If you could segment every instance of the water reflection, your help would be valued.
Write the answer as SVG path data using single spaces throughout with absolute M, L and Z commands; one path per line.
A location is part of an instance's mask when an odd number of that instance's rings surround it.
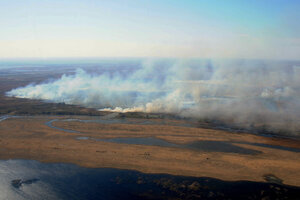
M 105 200 L 128 199 L 132 200 L 139 199 L 264 199 L 296 199 L 300 191 L 300 188 L 292 187 L 274 183 L 263 183 L 242 181 L 234 182 L 228 182 L 210 178 L 200 178 L 176 176 L 161 174 L 146 174 L 129 170 L 121 170 L 104 168 L 98 169 L 92 169 L 79 167 L 71 164 L 44 164 L 36 161 L 24 160 L 9 160 L 7 161 L 0 161 L 0 199 L 18 200 L 63 199 L 83 199 L 92 200 L 101 199 Z
M 160 146 L 165 147 L 181 147 L 181 145 L 168 142 L 164 140 L 152 137 L 121 137 L 123 138 L 118 138 L 100 139 L 96 139 L 97 141 L 101 141 L 117 143 L 133 144 L 142 145 Z
M 76 133 L 79 134 L 80 132 L 68 129 L 64 129 L 59 127 L 53 126 L 52 123 L 56 121 L 60 121 L 58 119 L 54 119 L 52 120 L 51 120 L 45 123 L 45 125 L 46 125 L 51 128 L 66 132 L 72 133 Z
M 155 146 L 170 147 L 183 148 L 195 150 L 199 151 L 212 152 L 234 153 L 250 155 L 255 155 L 261 153 L 260 151 L 245 148 L 234 145 L 229 142 L 221 141 L 208 141 L 204 140 L 200 141 L 195 141 L 190 143 L 184 144 L 177 144 L 168 142 L 162 139 L 160 139 L 152 137 L 142 137 L 132 138 L 134 137 L 126 138 L 127 137 L 121 138 L 97 139 L 93 138 L 83 137 L 79 137 L 76 139 L 90 139 L 98 141 L 110 142 L 117 143 L 134 144 L 141 145 L 150 145 Z

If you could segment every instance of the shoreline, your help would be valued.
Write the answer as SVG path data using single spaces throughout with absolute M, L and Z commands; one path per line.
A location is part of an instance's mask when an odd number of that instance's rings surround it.
M 225 181 L 220 179 L 208 177 L 201 177 L 181 176 L 166 174 L 152 174 L 144 173 L 134 170 L 107 168 L 84 168 L 78 165 L 61 163 L 44 163 L 33 160 L 26 160 L 0 160 L 0 170 L 4 169 L 4 173 L 0 174 L 1 179 L 0 183 L 0 187 L 6 189 L 4 196 L 8 199 L 16 194 L 25 194 L 28 199 L 41 199 L 42 197 L 48 199 L 75 199 L 91 199 L 106 198 L 114 200 L 121 199 L 147 199 L 151 200 L 166 199 L 228 199 L 242 199 L 251 197 L 251 199 L 276 198 L 285 199 L 297 199 L 300 189 L 299 187 L 282 184 L 281 180 L 274 176 L 270 175 L 266 175 L 267 182 L 239 181 Z
M 218 180 L 224 182 L 249 182 L 254 183 L 273 184 L 285 186 L 292 187 L 300 189 L 300 186 L 297 186 L 285 184 L 280 181 L 283 181 L 278 178 L 278 177 L 271 175 L 273 174 L 267 174 L 264 176 L 272 176 L 274 177 L 274 181 L 267 181 L 269 180 L 260 181 L 242 180 L 244 179 L 236 180 L 227 180 L 219 179 L 214 177 L 200 176 L 182 175 L 167 173 L 146 172 L 144 172 L 139 170 L 131 169 L 118 168 L 110 167 L 87 167 L 80 165 L 72 163 L 60 162 L 45 162 L 37 160 L 31 159 L 25 159 L 19 158 L 21 159 L 0 159 L 0 163 L 2 161 L 6 162 L 7 161 L 19 161 L 24 162 L 22 161 L 27 161 L 32 162 L 30 161 L 36 162 L 40 164 L 51 165 L 61 165 L 59 164 L 73 166 L 86 169 L 91 169 L 100 170 L 105 169 L 110 170 L 129 171 L 140 173 L 148 175 L 164 175 L 177 177 L 184 178 L 190 178 L 209 179 L 213 179 Z
M 292 141 L 285 139 L 270 138 L 248 134 L 239 134 L 216 130 L 187 127 L 160 125 L 122 124 L 83 123 L 75 121 L 60 121 L 54 122 L 54 125 L 64 129 L 70 129 L 78 131 L 79 133 L 70 133 L 50 128 L 44 124 L 53 119 L 53 116 L 29 118 L 13 118 L 0 122 L 0 159 L 12 159 L 16 158 L 31 159 L 49 163 L 54 162 L 72 163 L 81 166 L 94 168 L 103 167 L 136 170 L 147 173 L 163 173 L 189 176 L 218 178 L 224 180 L 239 180 L 264 181 L 263 175 L 267 174 L 271 174 L 283 180 L 283 183 L 289 185 L 300 186 L 300 162 L 299 153 L 286 150 L 252 145 L 250 144 L 242 144 L 232 143 L 236 146 L 262 152 L 256 155 L 247 155 L 236 153 L 229 153 L 200 151 L 189 149 L 131 144 L 124 144 L 100 141 L 86 140 L 77 140 L 76 138 L 82 136 L 96 138 L 116 138 L 121 137 L 136 138 L 137 136 L 144 137 L 150 136 L 173 143 L 184 144 L 195 140 L 203 141 L 207 140 L 214 141 L 235 142 L 240 141 L 253 143 L 256 142 L 272 145 L 276 145 L 299 148 L 300 144 L 298 141 Z M 92 119 L 92 117 L 84 117 L 84 119 Z
M 73 114 L 64 115 L 34 114 L 14 115 L 8 114 L 0 115 L 0 122 L 10 118 L 35 117 L 40 117 L 51 118 L 55 117 L 64 119 L 70 117 L 76 117 L 75 120 L 80 120 L 78 121 L 82 120 L 76 118 L 94 118 L 108 120 L 104 118 L 106 115 L 115 114 L 120 114 L 115 117 L 108 119 L 131 119 L 136 120 L 134 119 L 141 120 L 158 119 L 158 118 L 137 118 L 133 117 L 125 118 L 120 117 L 119 115 L 124 113 L 111 112 L 109 111 L 101 111 L 102 114 L 98 115 L 91 115 L 81 114 L 83 115 Z M 214 124 L 207 125 L 203 126 L 201 124 L 199 125 L 191 125 L 191 127 L 198 128 L 208 129 L 212 130 L 216 130 L 227 131 L 232 133 L 243 134 L 250 134 L 254 135 L 268 138 L 287 139 L 293 140 L 300 141 L 300 134 L 299 136 L 295 135 L 287 135 L 272 133 L 273 132 L 267 133 L 261 133 L 260 130 L 250 130 L 246 128 L 245 129 L 239 128 L 233 128 L 229 126 L 223 126 L 225 127 L 219 126 L 214 126 Z M 164 120 L 175 119 L 175 120 L 191 122 L 195 121 L 195 119 L 191 118 L 176 118 L 176 116 L 172 117 L 174 118 L 160 118 L 159 119 Z M 158 113 L 158 115 L 166 115 L 164 114 Z M 8 118 L 1 119 L 1 117 L 6 117 Z M 175 126 L 183 126 L 179 124 Z M 59 119 L 53 119 L 56 120 L 61 120 Z M 141 114 L 145 114 L 147 113 L 143 113 Z M 69 118 L 72 119 L 74 118 Z

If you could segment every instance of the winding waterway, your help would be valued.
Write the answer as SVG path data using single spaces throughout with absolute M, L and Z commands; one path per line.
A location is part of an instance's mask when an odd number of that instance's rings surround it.
M 257 146 L 276 149 L 294 152 L 300 152 L 299 148 L 286 147 L 277 145 L 272 145 L 259 143 L 243 142 L 238 142 L 216 141 L 204 141 L 206 140 L 196 141 L 185 144 L 177 144 L 169 142 L 165 140 L 153 137 L 129 137 L 113 138 L 103 139 L 95 138 L 84 136 L 80 136 L 75 139 L 84 140 L 90 140 L 108 142 L 129 144 L 142 145 L 146 145 L 166 147 L 183 148 L 191 149 L 199 151 L 213 152 L 234 153 L 253 155 L 261 153 L 260 151 L 249 149 L 235 145 L 238 144 L 244 144 Z M 113 119 L 114 116 L 104 119 L 91 120 L 69 119 L 64 119 L 60 121 L 77 121 L 85 123 L 94 123 L 111 124 L 126 123 L 131 124 L 135 123 L 124 119 Z M 51 128 L 54 128 L 61 131 L 72 133 L 85 134 L 74 130 L 60 128 L 53 125 L 52 123 L 60 120 L 55 119 L 44 123 Z M 162 124 L 152 121 L 148 122 L 146 121 L 141 122 L 138 124 Z
M 244 144 L 276 149 L 294 152 L 300 152 L 299 148 L 286 147 L 277 145 L 272 145 L 259 143 L 243 142 L 211 141 L 204 141 L 206 140 L 196 141 L 185 144 L 177 144 L 169 142 L 165 140 L 153 137 L 121 137 L 104 139 L 94 138 L 86 136 L 81 136 L 74 138 L 80 140 L 92 140 L 97 141 L 119 143 L 139 145 L 147 145 L 165 147 L 182 148 L 193 149 L 191 150 L 210 152 L 236 153 L 242 154 L 255 155 L 261 153 L 260 151 L 249 149 L 235 145 L 238 144 Z M 80 134 L 85 134 L 75 130 L 61 128 L 53 125 L 53 122 L 62 121 L 67 122 L 76 121 L 84 123 L 90 123 L 113 124 L 133 124 L 152 125 L 156 124 L 161 125 L 166 123 L 147 120 L 143 120 L 138 122 L 125 119 L 116 119 L 117 113 L 112 113 L 101 117 L 97 119 L 89 120 L 76 119 L 72 118 L 68 119 L 53 119 L 45 123 L 45 125 L 51 128 L 64 132 Z M 0 122 L 7 119 L 12 118 L 23 118 L 20 116 L 4 115 L 6 116 L 0 116 Z M 184 123 L 182 124 L 176 124 L 176 126 L 190 126 Z M 173 126 L 175 124 L 168 124 Z

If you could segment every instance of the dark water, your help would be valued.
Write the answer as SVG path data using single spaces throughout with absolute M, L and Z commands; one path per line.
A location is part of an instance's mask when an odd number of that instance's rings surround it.
M 187 144 L 176 144 L 168 142 L 164 140 L 152 137 L 143 137 L 145 138 L 139 137 L 141 138 L 121 138 L 99 139 L 94 139 L 95 140 L 108 142 L 121 143 L 129 144 L 146 145 L 169 147 L 185 148 L 197 150 L 201 151 L 212 152 L 235 153 L 244 154 L 248 154 L 252 155 L 262 153 L 259 151 L 245 148 L 234 145 L 235 144 L 245 144 L 263 147 L 276 149 L 294 152 L 300 152 L 299 148 L 286 147 L 277 145 L 273 145 L 260 143 L 240 142 L 236 142 L 216 141 L 208 141 L 204 140 L 192 142 Z M 88 137 L 79 137 L 76 139 L 92 139 Z
M 100 139 L 85 137 L 77 137 L 78 140 L 85 140 L 89 139 L 99 141 L 118 143 L 132 144 L 141 145 L 148 145 L 166 147 L 170 147 L 185 148 L 203 151 L 214 152 L 236 153 L 253 155 L 261 153 L 260 151 L 253 150 L 237 146 L 232 144 L 228 142 L 218 141 L 197 141 L 190 143 L 182 145 L 183 144 L 176 144 L 168 142 L 164 140 L 152 137 L 143 137 L 131 138 L 133 137 L 128 138 L 124 137 L 125 138 L 118 138 Z M 84 120 L 72 119 L 62 120 L 65 121 L 76 121 L 87 122 L 110 123 L 121 123 L 121 121 L 126 122 L 122 119 L 110 120 Z M 45 123 L 45 124 L 51 128 L 57 129 L 61 131 L 73 133 L 81 133 L 73 130 L 60 128 L 52 125 L 52 122 L 57 121 L 57 118 Z
M 249 149 L 241 147 L 234 145 L 229 142 L 221 141 L 197 141 L 184 145 L 187 148 L 198 150 L 200 150 L 210 152 L 216 152 L 231 153 L 246 154 L 253 155 L 261 153 L 260 151 Z
M 119 143 L 131 144 L 144 145 L 149 145 L 167 147 L 186 148 L 200 151 L 211 152 L 236 153 L 243 154 L 253 155 L 261 153 L 260 151 L 245 148 L 234 145 L 228 142 L 220 141 L 197 141 L 186 144 L 177 144 L 171 143 L 161 139 L 150 137 L 142 137 L 138 138 L 121 138 L 99 139 L 95 139 L 93 140 L 101 141 Z M 80 138 L 83 139 L 89 139 L 87 138 Z
M 80 140 L 86 140 L 90 139 L 90 137 L 80 136 L 82 137 L 78 137 L 75 139 Z
M 77 139 L 82 140 L 90 139 L 95 140 L 109 142 L 130 144 L 145 145 L 150 145 L 166 147 L 170 147 L 187 148 L 197 150 L 212 152 L 219 152 L 232 153 L 247 154 L 251 155 L 262 153 L 259 151 L 245 148 L 234 145 L 234 143 L 239 144 L 247 144 L 251 145 L 258 146 L 283 150 L 294 152 L 300 152 L 300 148 L 285 147 L 277 145 L 273 145 L 257 143 L 239 142 L 233 142 L 235 143 L 220 141 L 197 141 L 185 145 L 181 145 L 168 142 L 164 140 L 151 137 L 143 138 L 120 138 L 102 139 L 98 139 L 86 137 L 77 137 Z M 116 124 L 124 123 L 125 124 L 136 124 L 136 122 L 125 120 L 127 119 L 114 119 L 109 118 L 105 119 L 89 120 L 71 119 L 61 120 L 62 121 L 77 121 L 87 123 L 91 123 Z M 55 119 L 45 123 L 48 127 L 56 129 L 61 131 L 73 133 L 80 133 L 80 132 L 68 129 L 65 129 L 54 126 L 51 124 L 55 121 L 60 121 L 57 119 Z M 157 122 L 142 121 L 138 123 L 141 124 L 157 124 Z M 184 126 L 184 124 L 179 124 L 179 126 Z M 116 116 L 112 115 L 112 118 Z M 3 118 L 4 121 L 7 118 Z
M 66 132 L 73 133 L 80 133 L 80 132 L 68 129 L 65 129 L 57 127 L 52 125 L 53 122 L 58 121 L 60 121 L 58 119 L 55 119 L 51 120 L 45 123 L 45 125 L 46 125 L 51 128 Z
M 129 138 L 126 137 L 122 138 L 117 138 L 101 139 L 97 139 L 95 140 L 101 141 L 117 143 L 133 144 L 142 145 L 163 146 L 161 147 L 181 147 L 181 145 L 168 142 L 164 140 L 152 137 L 131 137 Z
M 78 132 L 73 130 L 67 129 L 63 129 L 52 125 L 53 122 L 58 121 L 70 122 L 75 121 L 83 123 L 91 123 L 110 124 L 129 124 L 148 125 L 167 125 L 176 126 L 191 127 L 191 125 L 187 123 L 174 123 L 162 121 L 141 120 L 129 120 L 125 118 L 120 118 L 122 119 L 117 118 L 113 118 L 115 117 L 119 114 L 117 113 L 113 113 L 105 116 L 103 116 L 97 119 L 88 120 L 76 119 L 54 119 L 45 123 L 45 125 L 50 126 L 48 127 L 52 128 L 66 132 L 75 133 L 80 133 Z M 1 117 L 0 119 L 1 121 Z
M 197 141 L 190 143 L 184 145 L 171 143 L 164 140 L 152 137 L 127 138 L 121 138 L 99 139 L 87 137 L 77 137 L 78 140 L 85 140 L 89 139 L 99 141 L 109 142 L 130 144 L 159 146 L 166 147 L 170 147 L 185 148 L 203 151 L 211 152 L 235 153 L 253 155 L 261 153 L 260 151 L 245 148 L 234 145 L 234 143 L 238 144 L 245 144 L 263 147 L 272 148 L 276 149 L 289 151 L 294 152 L 300 152 L 300 148 L 285 147 L 277 145 L 273 145 L 258 143 L 240 142 L 236 142 L 232 143 L 223 141 Z M 71 121 L 90 122 L 94 122 L 107 124 L 116 123 L 131 123 L 124 119 L 107 119 L 87 120 L 71 119 L 61 120 L 64 121 Z M 64 129 L 59 127 L 53 126 L 52 123 L 60 120 L 56 119 L 51 120 L 45 123 L 48 127 L 56 129 L 61 131 L 80 134 L 80 132 L 68 129 Z M 4 120 L 10 117 L 2 116 L 0 119 L 0 121 Z
M 103 168 L 95 169 L 84 168 L 69 164 L 44 164 L 36 161 L 26 160 L 10 160 L 6 161 L 0 161 L 0 199 L 18 200 L 23 199 L 37 200 L 44 199 L 68 199 L 75 200 L 80 199 L 95 200 L 99 199 L 110 200 L 128 199 L 132 200 L 143 199 L 239 199 L 298 199 L 300 192 L 300 188 L 273 183 L 266 183 L 243 181 L 232 182 L 209 178 L 200 178 L 168 175 L 164 174 L 146 174 L 130 170 L 123 170 Z
M 192 125 L 188 123 L 181 123 L 167 122 L 163 120 L 159 121 L 147 120 L 140 120 L 142 119 L 134 120 L 129 120 L 125 118 L 113 118 L 117 116 L 115 115 L 113 117 L 109 117 L 107 118 L 104 116 L 98 119 L 88 120 L 75 119 L 71 119 L 61 120 L 62 121 L 76 121 L 84 123 L 92 123 L 111 124 L 126 124 L 145 125 L 168 125 L 173 126 L 188 127 L 192 127 Z M 112 113 L 114 114 L 119 114 L 117 113 Z M 111 115 L 110 113 L 109 115 Z
M 0 117 L 0 122 L 10 118 L 21 118 L 19 116 L 7 115 L 3 115 L 1 116 Z
M 234 143 L 243 144 L 253 145 L 256 146 L 263 147 L 276 149 L 288 151 L 299 153 L 300 151 L 300 149 L 298 148 L 288 147 L 276 145 L 273 145 L 261 143 L 257 143 L 243 142 L 236 142 Z

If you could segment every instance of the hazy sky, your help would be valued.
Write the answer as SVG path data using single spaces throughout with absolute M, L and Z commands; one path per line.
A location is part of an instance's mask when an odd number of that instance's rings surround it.
M 0 58 L 27 57 L 138 57 L 174 57 L 225 58 L 230 57 L 249 58 L 290 59 L 300 59 L 300 0 L 294 0 L 165 0 L 2 0 L 0 4 Z

